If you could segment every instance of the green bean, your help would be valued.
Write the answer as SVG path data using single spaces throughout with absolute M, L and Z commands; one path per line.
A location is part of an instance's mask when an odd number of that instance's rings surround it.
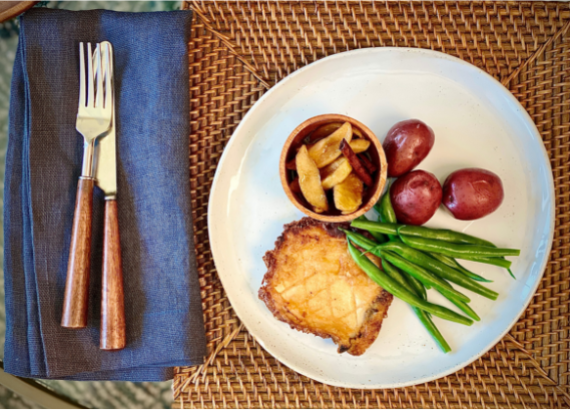
M 364 221 L 357 219 L 352 222 L 352 226 L 358 228 L 390 235 L 394 235 L 398 234 L 398 230 L 402 229 L 404 232 L 412 230 L 417 235 L 406 235 L 410 237 L 418 237 L 417 232 L 429 232 L 434 231 L 438 234 L 441 232 L 445 232 L 447 236 L 442 236 L 445 237 L 450 238 L 449 233 L 456 235 L 456 239 L 460 237 L 464 240 L 458 244 L 469 244 L 466 240 L 472 240 L 471 244 L 496 248 L 496 246 L 490 242 L 485 240 L 461 233 L 449 230 L 441 230 L 424 227 L 403 225 L 394 223 L 388 223 L 369 221 Z M 452 242 L 450 239 L 444 242 Z
M 422 238 L 439 240 L 449 242 L 464 244 L 469 244 L 492 247 L 496 246 L 488 241 L 456 231 L 444 229 L 437 229 L 420 226 L 411 226 L 405 225 L 399 228 L 399 233 L 407 236 L 422 237 Z
M 382 243 L 387 242 L 388 239 L 385 235 L 378 232 L 369 232 L 375 239 L 378 243 Z
M 436 342 L 436 343 L 445 354 L 451 351 L 451 348 L 439 330 L 436 326 L 428 313 L 416 307 L 412 307 L 414 312 L 428 332 Z
M 427 252 L 427 254 L 445 264 L 457 270 L 462 273 L 466 276 L 476 281 L 481 282 L 489 282 L 487 283 L 494 282 L 487 279 L 465 268 L 454 259 L 450 257 L 437 253 L 431 252 Z
M 377 232 L 369 232 L 374 238 L 378 243 L 383 243 L 387 241 L 388 239 L 386 236 L 381 233 Z M 366 216 L 362 215 L 354 220 L 366 222 L 370 222 L 370 221 Z
M 376 222 L 370 221 L 365 221 L 356 219 L 352 221 L 351 226 L 356 228 L 368 230 L 370 232 L 379 232 L 384 234 L 397 236 L 398 234 L 397 229 L 403 225 L 397 224 Z
M 363 248 L 366 252 L 373 250 L 377 245 L 375 242 L 358 233 L 350 231 L 340 228 L 341 231 L 345 232 L 348 238 L 357 245 Z M 405 275 L 405 279 L 407 282 L 403 284 L 403 286 L 408 286 L 416 292 L 423 296 L 424 300 L 427 297 L 426 293 L 425 288 L 421 282 L 403 272 L 398 271 L 401 275 Z M 402 284 L 402 281 L 398 279 L 395 275 L 391 275 L 393 279 L 397 280 Z M 385 261 L 382 259 L 383 267 Z M 371 252 L 375 254 L 377 253 Z
M 431 285 L 427 284 L 424 285 L 423 283 L 414 277 L 410 275 L 405 272 L 402 272 L 405 276 L 411 287 L 425 299 L 427 298 L 426 289 L 431 289 Z M 373 254 L 380 257 L 380 252 L 378 251 L 372 251 Z
M 433 322 L 430 316 L 430 314 L 416 307 L 412 306 L 412 309 L 420 321 L 444 353 L 451 351 L 451 348 Z M 411 277 L 404 272 L 400 272 L 399 270 L 384 259 L 382 259 L 382 265 L 385 272 L 404 286 L 409 286 L 413 292 L 424 300 L 428 299 L 423 286 L 419 281 L 419 288 L 415 289 L 410 281 Z
M 354 243 L 365 250 L 367 252 L 369 252 L 379 257 L 380 257 L 379 252 L 374 251 L 378 245 L 377 243 L 370 239 L 359 233 L 354 232 L 339 228 L 341 231 L 345 232 L 346 236 Z M 425 295 L 425 289 L 423 285 L 416 279 L 412 277 L 408 277 L 411 286 L 413 286 L 418 289 L 421 287 Z
M 339 229 L 344 232 L 351 241 L 368 252 L 380 257 L 380 253 L 374 251 L 378 244 L 361 234 L 340 228 Z M 422 294 L 425 300 L 427 296 L 426 293 L 426 289 L 422 283 L 413 277 L 408 275 L 404 272 L 403 272 L 411 288 L 418 293 Z M 429 289 L 432 287 L 426 287 Z
M 385 272 L 404 286 L 409 286 L 416 294 L 424 299 L 428 299 L 425 290 L 422 284 L 418 281 L 421 290 L 414 287 L 409 281 L 414 276 L 405 275 L 405 272 L 399 272 L 397 268 L 390 264 L 386 259 L 382 259 L 382 265 Z M 417 316 L 427 329 L 430 334 L 434 337 L 444 352 L 448 352 L 444 349 L 443 342 L 449 348 L 443 337 L 428 316 L 427 318 L 433 327 L 429 326 L 424 323 L 424 318 L 420 317 L 422 311 L 416 308 L 413 308 Z M 448 298 L 451 302 L 470 317 L 476 321 L 480 321 L 480 317 L 477 314 L 468 304 L 453 298 Z M 438 336 L 432 333 L 434 327 L 437 332 Z M 448 297 L 444 294 L 441 294 L 445 297 Z M 419 313 L 415 310 L 421 311 Z M 407 279 L 408 283 L 405 283 Z
M 406 278 L 414 290 L 416 290 L 416 294 L 418 292 L 422 294 L 424 299 L 426 299 L 427 298 L 426 289 L 431 289 L 431 285 L 427 284 L 424 285 L 423 283 L 414 277 L 404 272 Z M 380 252 L 376 251 L 377 252 L 372 252 L 375 254 L 380 257 Z
M 352 226 L 359 228 L 364 229 L 371 231 L 380 232 L 385 234 L 392 235 L 401 227 L 406 226 L 399 224 L 391 224 L 368 221 L 368 222 L 362 224 L 358 222 L 354 221 Z M 494 258 L 472 257 L 464 255 L 460 259 L 475 261 L 490 264 L 509 269 L 512 263 L 502 257 L 498 258 Z M 463 238 L 475 238 L 468 235 L 463 234 Z M 493 245 L 492 243 L 488 242 L 489 246 Z M 423 229 L 431 229 L 427 228 L 423 227 Z M 508 272 L 513 276 L 512 272 Z
M 464 256 L 489 257 L 510 256 L 519 256 L 521 251 L 517 249 L 497 248 L 487 247 L 476 245 L 469 245 L 459 244 L 417 237 L 412 237 L 404 235 L 399 235 L 402 241 L 409 246 L 424 251 L 440 253 L 455 258 L 461 258 Z
M 378 243 L 383 243 L 388 241 L 388 240 L 387 236 L 381 233 L 372 231 L 373 232 L 369 232 L 374 238 Z M 371 222 L 368 218 L 363 215 L 356 219 L 366 222 Z
M 402 286 L 417 294 L 407 281 L 402 272 L 392 265 L 385 259 L 381 259 L 383 269 L 390 277 L 396 281 Z M 421 295 L 416 295 L 419 296 Z
M 447 280 L 483 296 L 493 300 L 497 300 L 499 294 L 483 286 L 477 282 L 467 277 L 462 273 L 418 250 L 397 242 L 389 242 L 376 247 L 382 250 L 389 250 L 395 252 L 403 258 Z
M 426 287 L 423 285 L 421 281 L 410 275 L 405 272 L 404 273 L 406 278 L 409 283 L 411 288 L 419 295 L 424 299 L 427 299 Z M 432 288 L 431 287 L 431 286 L 427 288 L 428 289 Z
M 409 280 L 413 278 L 405 272 L 400 270 L 391 264 L 385 259 L 381 259 L 383 268 L 386 273 L 396 280 L 403 286 L 407 288 L 418 296 L 427 301 L 427 294 L 424 286 L 418 281 L 412 283 L 412 282 Z
M 408 289 L 401 286 L 393 279 L 380 269 L 358 250 L 348 241 L 349 252 L 359 267 L 373 280 L 384 289 L 396 297 L 413 306 L 439 317 L 443 319 L 470 326 L 473 322 L 473 320 L 444 307 L 430 303 L 422 299 Z
M 477 314 L 468 304 L 454 299 L 447 299 L 451 301 L 451 302 L 471 318 L 475 320 L 476 321 L 480 321 L 480 317 Z
M 350 240 L 367 251 L 369 251 L 378 245 L 376 242 L 370 239 L 359 233 L 354 232 L 340 228 L 339 229 L 343 231 Z
M 400 269 L 408 273 L 409 275 L 414 277 L 424 284 L 430 284 L 435 289 L 449 296 L 449 297 L 458 299 L 468 303 L 471 300 L 466 296 L 456 290 L 448 283 L 425 269 L 405 259 L 392 252 L 382 249 L 380 253 L 381 257 L 386 259 L 391 263 Z
M 477 262 L 488 264 L 500 267 L 507 269 L 511 277 L 516 280 L 516 277 L 511 270 L 510 267 L 512 264 L 512 262 L 505 259 L 504 257 L 500 258 L 474 257 L 464 256 L 458 259 L 462 259 Z
M 379 252 L 375 252 L 374 250 L 378 245 L 377 243 L 361 234 L 340 228 L 338 228 L 346 234 L 349 239 L 357 245 L 362 248 L 367 252 L 371 252 L 380 258 Z M 425 289 L 422 283 L 416 279 L 408 275 L 408 280 L 412 286 L 416 289 L 421 289 L 425 296 Z
M 415 236 L 446 241 L 450 242 L 486 246 L 496 248 L 496 245 L 491 242 L 469 235 L 459 232 L 450 230 L 436 229 L 417 226 L 403 226 L 398 230 L 401 234 L 409 236 Z M 515 279 L 517 279 L 508 267 L 507 269 L 510 275 Z M 485 280 L 478 279 L 470 275 L 474 280 L 485 281 Z M 504 256 L 499 258 L 505 260 Z
M 379 213 L 379 218 L 380 222 L 387 223 L 397 223 L 396 215 L 391 203 L 389 187 L 387 191 L 384 195 L 380 201 Z M 394 239 L 398 238 L 398 235 L 388 235 L 389 239 Z
M 493 265 L 504 268 L 509 269 L 512 263 L 512 262 L 502 258 L 498 258 L 492 257 L 493 258 L 485 257 L 481 257 L 465 255 L 457 258 L 465 260 L 478 262 Z

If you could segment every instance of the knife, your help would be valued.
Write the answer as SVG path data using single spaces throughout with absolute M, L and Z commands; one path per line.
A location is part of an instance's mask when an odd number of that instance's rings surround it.
M 107 135 L 100 139 L 97 145 L 96 166 L 96 183 L 105 194 L 104 227 L 103 260 L 100 341 L 100 350 L 118 350 L 124 348 L 126 344 L 126 333 L 124 307 L 124 293 L 119 228 L 117 200 L 116 130 L 115 101 L 113 74 L 113 51 L 111 43 L 105 41 L 101 43 L 103 48 L 108 47 L 110 59 L 110 73 L 103 73 L 112 77 L 113 107 L 111 128 Z

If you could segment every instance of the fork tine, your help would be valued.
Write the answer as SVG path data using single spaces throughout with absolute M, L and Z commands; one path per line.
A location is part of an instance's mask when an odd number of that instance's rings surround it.
M 93 71 L 92 52 L 91 43 L 87 43 L 88 53 L 87 63 L 88 67 L 88 72 L 87 83 L 88 87 L 87 103 L 87 107 L 94 107 L 94 80 Z
M 79 107 L 85 107 L 86 101 L 86 93 L 85 86 L 86 88 L 85 77 L 85 60 L 83 42 L 79 42 L 80 60 L 80 65 L 79 74 L 80 78 L 79 97 Z
M 96 65 L 96 95 L 95 108 L 103 108 L 103 77 L 104 73 L 102 67 L 102 62 L 101 47 L 102 49 L 100 42 L 96 46 L 96 52 L 95 50 L 96 58 L 95 57 Z
M 112 85 L 113 68 L 112 67 L 112 53 L 110 44 L 107 42 L 105 42 L 104 64 L 105 80 L 105 96 L 104 109 L 109 111 L 112 107 L 113 100 Z

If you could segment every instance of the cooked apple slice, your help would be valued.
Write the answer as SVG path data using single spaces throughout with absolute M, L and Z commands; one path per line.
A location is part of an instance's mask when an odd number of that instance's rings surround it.
M 308 143 L 310 144 L 330 135 L 344 124 L 337 122 L 333 123 L 325 124 L 314 131 L 309 135 L 308 139 Z M 363 138 L 361 131 L 353 127 L 352 130 L 354 137 L 352 138 Z
M 332 162 L 342 154 L 339 148 L 340 143 L 344 138 L 349 143 L 352 138 L 352 128 L 350 123 L 346 122 L 337 130 L 327 137 L 320 140 L 310 147 L 309 151 L 309 155 L 315 162 L 318 168 L 322 168 Z
M 321 184 L 320 172 L 314 161 L 310 156 L 306 146 L 304 144 L 296 155 L 296 166 L 299 179 L 299 183 L 302 194 L 309 204 L 313 206 L 315 212 L 320 213 L 328 210 L 328 205 L 326 196 L 323 188 Z
M 333 191 L 335 207 L 344 214 L 349 214 L 355 212 L 360 206 L 362 202 L 363 188 L 363 182 L 352 172 L 344 181 L 334 186 Z
M 364 152 L 369 148 L 370 144 L 369 140 L 359 139 L 352 140 L 349 144 L 353 151 L 357 154 Z M 294 158 L 286 163 L 286 170 L 296 170 L 296 159 Z M 338 158 L 330 164 L 324 168 L 331 166 L 335 162 L 339 160 Z M 308 145 L 308 149 L 311 150 L 311 145 Z M 321 171 L 321 179 L 322 177 L 322 169 Z M 333 172 L 335 168 L 334 167 Z
M 336 185 L 344 180 L 352 171 L 352 167 L 349 161 L 344 157 L 340 157 L 330 164 L 320 170 L 322 185 L 325 190 L 331 189 Z
M 347 141 L 354 152 L 356 154 L 362 153 L 368 149 L 370 145 L 370 141 L 363 139 L 354 139 L 351 141 Z
M 334 123 L 330 123 L 323 125 L 314 131 L 309 135 L 308 142 L 313 143 L 321 139 L 330 135 L 344 124 L 337 122 Z
M 320 170 L 321 179 L 323 179 L 330 175 L 334 172 L 345 162 L 346 158 L 343 156 L 341 156 L 334 161 L 330 164 L 321 169 Z

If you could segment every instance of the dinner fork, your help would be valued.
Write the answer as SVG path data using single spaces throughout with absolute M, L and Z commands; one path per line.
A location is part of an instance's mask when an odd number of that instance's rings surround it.
M 82 170 L 78 183 L 67 271 L 67 275 L 61 326 L 68 328 L 83 328 L 87 326 L 88 298 L 88 291 L 90 267 L 93 191 L 95 179 L 93 165 L 93 158 L 95 143 L 98 138 L 108 132 L 111 126 L 112 108 L 112 97 L 111 80 L 108 75 L 103 79 L 103 64 L 108 73 L 110 61 L 107 48 L 103 52 L 100 44 L 96 45 L 95 53 L 92 53 L 91 43 L 87 43 L 87 58 L 85 58 L 83 42 L 79 46 L 80 68 L 79 75 L 80 81 L 78 110 L 76 124 L 76 130 L 84 137 L 84 148 Z

